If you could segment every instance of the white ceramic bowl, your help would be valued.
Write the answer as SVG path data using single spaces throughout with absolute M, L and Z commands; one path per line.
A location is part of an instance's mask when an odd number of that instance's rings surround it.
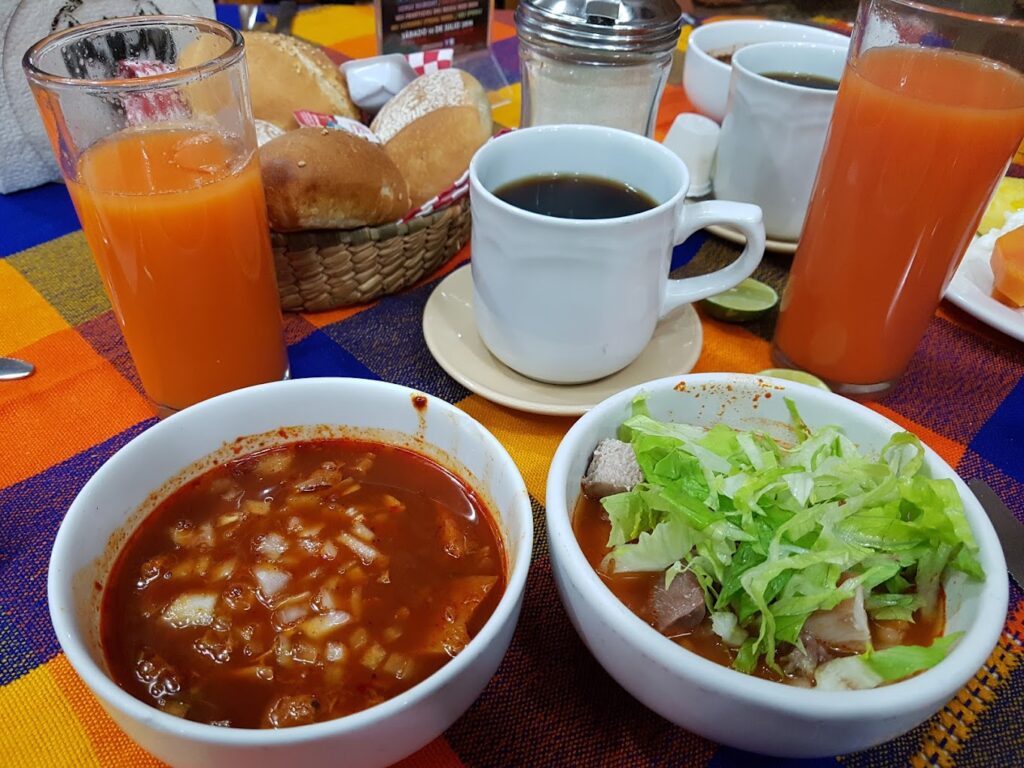
M 849 38 L 841 34 L 811 26 L 771 20 L 726 20 L 703 25 L 694 29 L 688 40 L 684 65 L 683 82 L 688 99 L 699 112 L 720 123 L 726 114 L 731 66 L 714 58 L 715 54 L 732 53 L 746 45 L 764 42 L 814 42 L 849 47 Z
M 495 672 L 509 645 L 519 613 L 532 547 L 532 515 L 528 494 L 518 469 L 502 446 L 481 424 L 449 404 L 428 395 L 424 409 L 415 407 L 412 390 L 387 383 L 357 379 L 323 378 L 272 383 L 230 393 L 190 407 L 142 433 L 111 457 L 83 487 L 60 526 L 51 557 L 48 586 L 51 620 L 68 660 L 118 725 L 145 749 L 172 766 L 269 766 L 336 765 L 340 759 L 349 768 L 391 765 L 436 738 L 472 704 Z M 377 706 L 337 720 L 278 730 L 221 728 L 178 719 L 139 701 L 117 686 L 108 675 L 98 641 L 96 581 L 103 582 L 119 543 L 164 494 L 147 502 L 147 496 L 182 470 L 218 450 L 223 456 L 237 436 L 268 434 L 246 444 L 253 448 L 315 435 L 361 436 L 407 445 L 448 465 L 480 492 L 497 519 L 507 551 L 507 588 L 492 616 L 460 654 L 420 684 Z M 280 427 L 287 427 L 287 439 L 276 434 Z
M 839 396 L 799 384 L 738 374 L 700 374 L 654 381 L 625 391 L 604 401 L 580 419 L 561 442 L 550 468 L 547 489 L 547 525 L 553 571 L 561 599 L 576 629 L 595 657 L 620 685 L 648 707 L 673 722 L 710 739 L 745 750 L 787 757 L 817 757 L 848 753 L 874 746 L 908 731 L 940 709 L 982 666 L 998 639 L 1005 620 L 1008 596 L 1006 567 L 998 539 L 986 515 L 960 478 L 932 451 L 926 448 L 925 468 L 931 476 L 952 478 L 961 494 L 966 514 L 980 548 L 980 561 L 988 578 L 980 584 L 955 575 L 945 581 L 947 608 L 946 632 L 961 631 L 965 634 L 943 662 L 911 679 L 873 690 L 831 692 L 803 689 L 749 676 L 710 661 L 672 642 L 636 616 L 605 586 L 585 558 L 573 534 L 570 517 L 591 452 L 600 439 L 614 435 L 619 424 L 628 417 L 633 396 L 645 391 L 653 417 L 708 426 L 723 420 L 734 427 L 770 430 L 785 438 L 789 421 L 783 398 L 792 398 L 810 427 L 837 424 L 863 449 L 878 450 L 899 427 L 879 414 Z M 686 391 L 676 391 L 682 381 Z

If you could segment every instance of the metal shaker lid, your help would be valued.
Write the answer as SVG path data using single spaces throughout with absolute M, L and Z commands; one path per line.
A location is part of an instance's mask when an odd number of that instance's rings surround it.
M 520 0 L 515 16 L 520 37 L 529 40 L 534 39 L 588 50 L 614 52 L 660 53 L 672 51 L 677 43 L 682 22 L 682 14 L 675 0 Z

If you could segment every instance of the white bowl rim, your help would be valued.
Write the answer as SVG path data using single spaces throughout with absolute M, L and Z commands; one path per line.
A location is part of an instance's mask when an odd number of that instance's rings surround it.
M 50 617 L 58 640 L 71 666 L 102 702 L 108 702 L 130 718 L 156 729 L 197 743 L 225 746 L 249 746 L 266 748 L 325 740 L 357 732 L 365 727 L 388 719 L 443 688 L 449 680 L 474 663 L 510 619 L 525 587 L 533 546 L 533 517 L 529 494 L 515 462 L 494 435 L 468 414 L 440 398 L 415 389 L 378 380 L 341 377 L 316 377 L 266 383 L 223 394 L 185 409 L 152 426 L 121 447 L 90 478 L 76 496 L 58 530 L 50 557 L 47 586 Z M 328 721 L 279 729 L 227 728 L 190 721 L 170 715 L 138 699 L 117 685 L 91 658 L 75 626 L 71 582 L 75 576 L 54 566 L 74 544 L 66 522 L 88 513 L 83 500 L 124 462 L 125 453 L 160 440 L 168 425 L 214 416 L 221 404 L 239 398 L 261 398 L 265 392 L 286 388 L 296 397 L 325 388 L 383 389 L 408 400 L 410 394 L 424 394 L 428 399 L 428 413 L 437 410 L 478 425 L 485 447 L 506 470 L 512 470 L 517 505 L 523 505 L 523 537 L 516 557 L 508 563 L 506 588 L 498 604 L 479 632 L 458 655 L 421 682 L 398 695 L 368 709 Z
M 687 41 L 687 55 L 692 50 L 698 52 L 698 57 L 705 60 L 726 73 L 731 70 L 731 66 L 719 60 L 703 47 L 703 38 L 709 34 L 706 30 L 721 29 L 797 29 L 804 30 L 809 29 L 822 34 L 822 40 L 808 40 L 803 42 L 824 42 L 830 36 L 836 40 L 835 45 L 843 44 L 848 48 L 851 38 L 838 32 L 810 24 L 769 19 L 724 19 L 701 25 L 692 30 Z M 797 42 L 795 41 L 779 41 L 761 40 L 749 45 L 766 42 Z
M 987 576 L 978 599 L 978 617 L 945 659 L 934 667 L 908 679 L 870 690 L 826 691 L 800 688 L 742 673 L 709 660 L 677 644 L 640 619 L 605 586 L 583 554 L 572 531 L 564 489 L 568 468 L 580 447 L 573 444 L 592 422 L 601 421 L 608 412 L 620 412 L 639 392 L 672 389 L 682 381 L 689 387 L 704 384 L 752 385 L 758 380 L 780 385 L 801 399 L 816 399 L 859 414 L 861 419 L 891 431 L 904 431 L 897 423 L 849 399 L 801 383 L 750 374 L 728 373 L 705 373 L 663 378 L 631 387 L 603 401 L 575 423 L 557 449 L 549 471 L 546 498 L 546 521 L 550 548 L 559 550 L 570 578 L 576 582 L 583 599 L 605 624 L 616 627 L 647 658 L 655 659 L 672 673 L 733 698 L 809 718 L 880 718 L 911 709 L 925 699 L 944 696 L 954 679 L 960 687 L 981 668 L 998 641 L 1005 623 L 1008 600 L 1008 584 L 1002 548 L 986 513 L 953 469 L 925 444 L 926 461 L 941 472 L 949 472 L 963 499 L 965 513 L 979 544 L 979 558 Z

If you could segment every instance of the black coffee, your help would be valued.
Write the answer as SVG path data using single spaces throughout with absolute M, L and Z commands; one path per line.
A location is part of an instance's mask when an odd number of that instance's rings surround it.
M 766 72 L 760 74 L 764 77 L 788 84 L 824 90 L 837 90 L 839 86 L 839 81 L 829 77 L 819 75 L 789 72 Z
M 524 210 L 552 217 L 570 219 L 599 219 L 623 217 L 649 210 L 658 204 L 647 194 L 621 182 L 595 176 L 550 174 L 533 176 L 511 182 L 498 188 L 494 193 L 499 199 Z

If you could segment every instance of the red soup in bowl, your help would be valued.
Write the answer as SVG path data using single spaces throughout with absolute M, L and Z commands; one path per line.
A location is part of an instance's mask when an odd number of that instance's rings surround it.
M 244 728 L 275 728 L 321 722 L 366 709 L 416 685 L 457 655 L 492 614 L 506 586 L 505 555 L 493 516 L 476 493 L 442 465 L 407 448 L 353 439 L 322 439 L 292 443 L 241 456 L 198 475 L 156 507 L 122 547 L 104 589 L 100 621 L 101 643 L 112 678 L 131 695 L 168 713 L 201 723 Z

